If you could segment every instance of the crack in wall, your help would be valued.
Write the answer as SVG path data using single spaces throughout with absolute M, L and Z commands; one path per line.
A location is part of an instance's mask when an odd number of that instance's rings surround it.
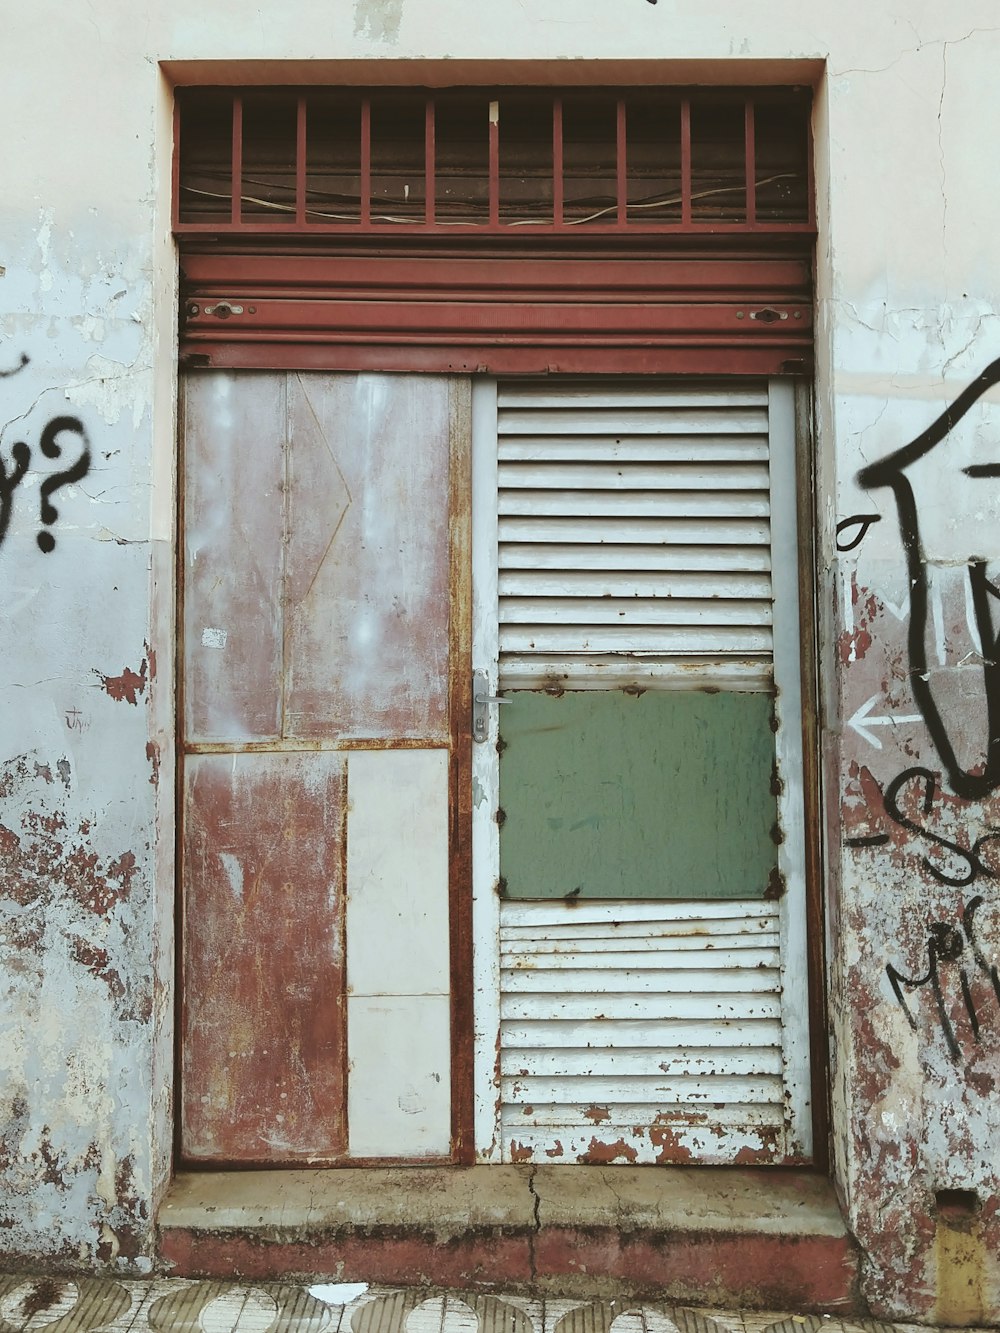
M 941 38 L 926 42 L 920 42 L 914 47 L 907 47 L 885 65 L 877 67 L 848 67 L 830 71 L 829 78 L 839 78 L 854 74 L 880 74 L 888 72 L 908 57 L 916 55 L 925 50 L 930 50 L 938 46 L 945 47 L 961 44 L 980 34 L 998 32 L 999 28 L 976 26 L 959 38 Z
M 533 1214 L 534 1224 L 528 1239 L 530 1281 L 534 1284 L 537 1279 L 537 1258 L 536 1247 L 541 1228 L 540 1209 L 540 1197 L 535 1188 L 535 1183 L 538 1167 L 534 1165 L 530 1168 L 527 1180 L 528 1189 L 533 1201 Z

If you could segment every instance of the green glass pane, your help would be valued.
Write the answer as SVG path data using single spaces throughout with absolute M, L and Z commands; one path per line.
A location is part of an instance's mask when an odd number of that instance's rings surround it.
M 592 898 L 691 899 L 764 897 L 776 864 L 775 829 L 777 814 L 772 778 L 775 751 L 770 696 L 750 693 L 647 692 L 639 696 L 600 691 L 570 692 L 558 697 L 523 691 L 510 694 L 501 710 L 500 829 L 501 871 L 506 897 L 525 899 Z

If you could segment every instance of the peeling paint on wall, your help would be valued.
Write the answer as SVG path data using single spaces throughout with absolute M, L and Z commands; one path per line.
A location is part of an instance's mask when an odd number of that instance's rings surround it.
M 101 687 L 109 697 L 118 702 L 125 702 L 137 707 L 139 697 L 145 692 L 147 677 L 147 660 L 143 658 L 138 672 L 126 667 L 119 676 L 108 676 L 98 671 L 94 671 L 101 681 Z
M 908 1309 L 947 1321 L 985 1320 L 998 1279 L 994 1255 L 1000 1238 L 994 1217 L 972 1206 L 976 1244 L 956 1245 L 954 1224 L 937 1202 L 957 1190 L 975 1201 L 997 1195 L 995 1083 L 1000 1062 L 1000 808 L 1000 677 L 996 663 L 1000 600 L 992 562 L 1000 555 L 1000 509 L 984 489 L 999 475 L 1000 409 L 983 396 L 1000 375 L 996 360 L 912 441 L 862 468 L 858 479 L 874 503 L 892 495 L 886 514 L 858 514 L 838 525 L 845 626 L 838 640 L 845 732 L 842 835 L 850 866 L 845 903 L 846 992 L 851 1008 L 854 1114 L 846 1147 L 854 1172 L 854 1211 L 860 1240 L 871 1256 L 867 1293 L 877 1313 Z M 956 1266 L 966 1270 L 960 1294 L 954 1284 Z M 893 555 L 893 520 L 899 533 L 898 555 Z
M 87 1215 L 92 1216 L 90 1249 L 96 1259 L 133 1258 L 147 1250 L 149 1226 L 148 1204 L 133 1154 L 114 1147 L 120 1136 L 107 1125 L 107 1114 L 135 1077 L 129 1070 L 114 1095 L 113 1067 L 125 1054 L 104 1016 L 105 1009 L 122 1031 L 149 1023 L 152 1010 L 152 982 L 146 961 L 150 941 L 136 927 L 136 899 L 145 898 L 148 888 L 135 851 L 127 849 L 109 857 L 94 849 L 101 841 L 94 819 L 68 820 L 63 786 L 32 756 L 20 756 L 0 766 L 0 800 L 7 810 L 20 807 L 20 818 L 0 824 L 0 945 L 5 961 L 4 1009 L 32 1013 L 32 1030 L 19 1036 L 9 1027 L 5 1044 L 0 1178 L 8 1195 L 6 1232 L 0 1234 L 0 1253 L 18 1253 L 15 1199 L 27 1202 L 30 1214 L 46 1215 L 55 1237 L 66 1235 L 58 1251 L 67 1259 L 83 1257 L 79 1240 L 71 1238 Z M 73 1034 L 74 1051 L 64 1064 L 59 1053 L 68 1028 Z M 96 1193 L 102 1201 L 96 1217 L 85 1201 Z M 72 783 L 67 761 L 58 761 Z
M 152 858 L 158 743 L 150 739 L 146 708 L 155 671 L 148 639 L 149 562 L 141 542 L 106 542 L 107 532 L 142 537 L 148 520 L 141 456 L 130 430 L 148 413 L 149 392 L 138 372 L 120 394 L 128 414 L 106 412 L 86 387 L 100 352 L 116 364 L 149 365 L 150 335 L 132 316 L 149 302 L 149 275 L 142 276 L 141 246 L 132 247 L 116 285 L 111 264 L 85 253 L 55 207 L 46 209 L 16 265 L 7 257 L 0 333 L 0 578 L 3 582 L 5 629 L 0 648 L 0 997 L 0 1259 L 39 1267 L 149 1269 L 152 1231 L 153 1039 L 164 1018 L 152 882 Z
M 403 0 L 355 0 L 354 13 L 354 34 L 360 36 L 367 37 L 373 40 L 394 44 L 398 40 L 399 30 L 402 18 Z

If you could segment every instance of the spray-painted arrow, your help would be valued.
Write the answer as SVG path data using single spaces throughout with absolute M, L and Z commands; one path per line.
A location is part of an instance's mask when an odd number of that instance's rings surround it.
M 872 727 L 885 726 L 897 726 L 902 724 L 923 721 L 921 715 L 909 715 L 869 716 L 871 710 L 878 701 L 878 695 L 872 697 L 857 709 L 853 716 L 847 720 L 847 725 L 875 748 L 882 749 L 882 741 L 868 729 Z

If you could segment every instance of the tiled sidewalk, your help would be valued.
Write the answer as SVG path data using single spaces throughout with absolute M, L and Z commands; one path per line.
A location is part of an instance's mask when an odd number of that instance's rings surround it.
M 445 1293 L 426 1288 L 385 1288 L 360 1284 L 252 1285 L 177 1279 L 129 1280 L 41 1278 L 12 1275 L 0 1277 L 0 1333 L 121 1333 L 154 1330 L 158 1333 L 821 1333 L 920 1333 L 920 1325 L 841 1320 L 830 1316 L 725 1312 L 649 1302 L 582 1302 L 547 1298 L 543 1301 L 513 1294 Z

